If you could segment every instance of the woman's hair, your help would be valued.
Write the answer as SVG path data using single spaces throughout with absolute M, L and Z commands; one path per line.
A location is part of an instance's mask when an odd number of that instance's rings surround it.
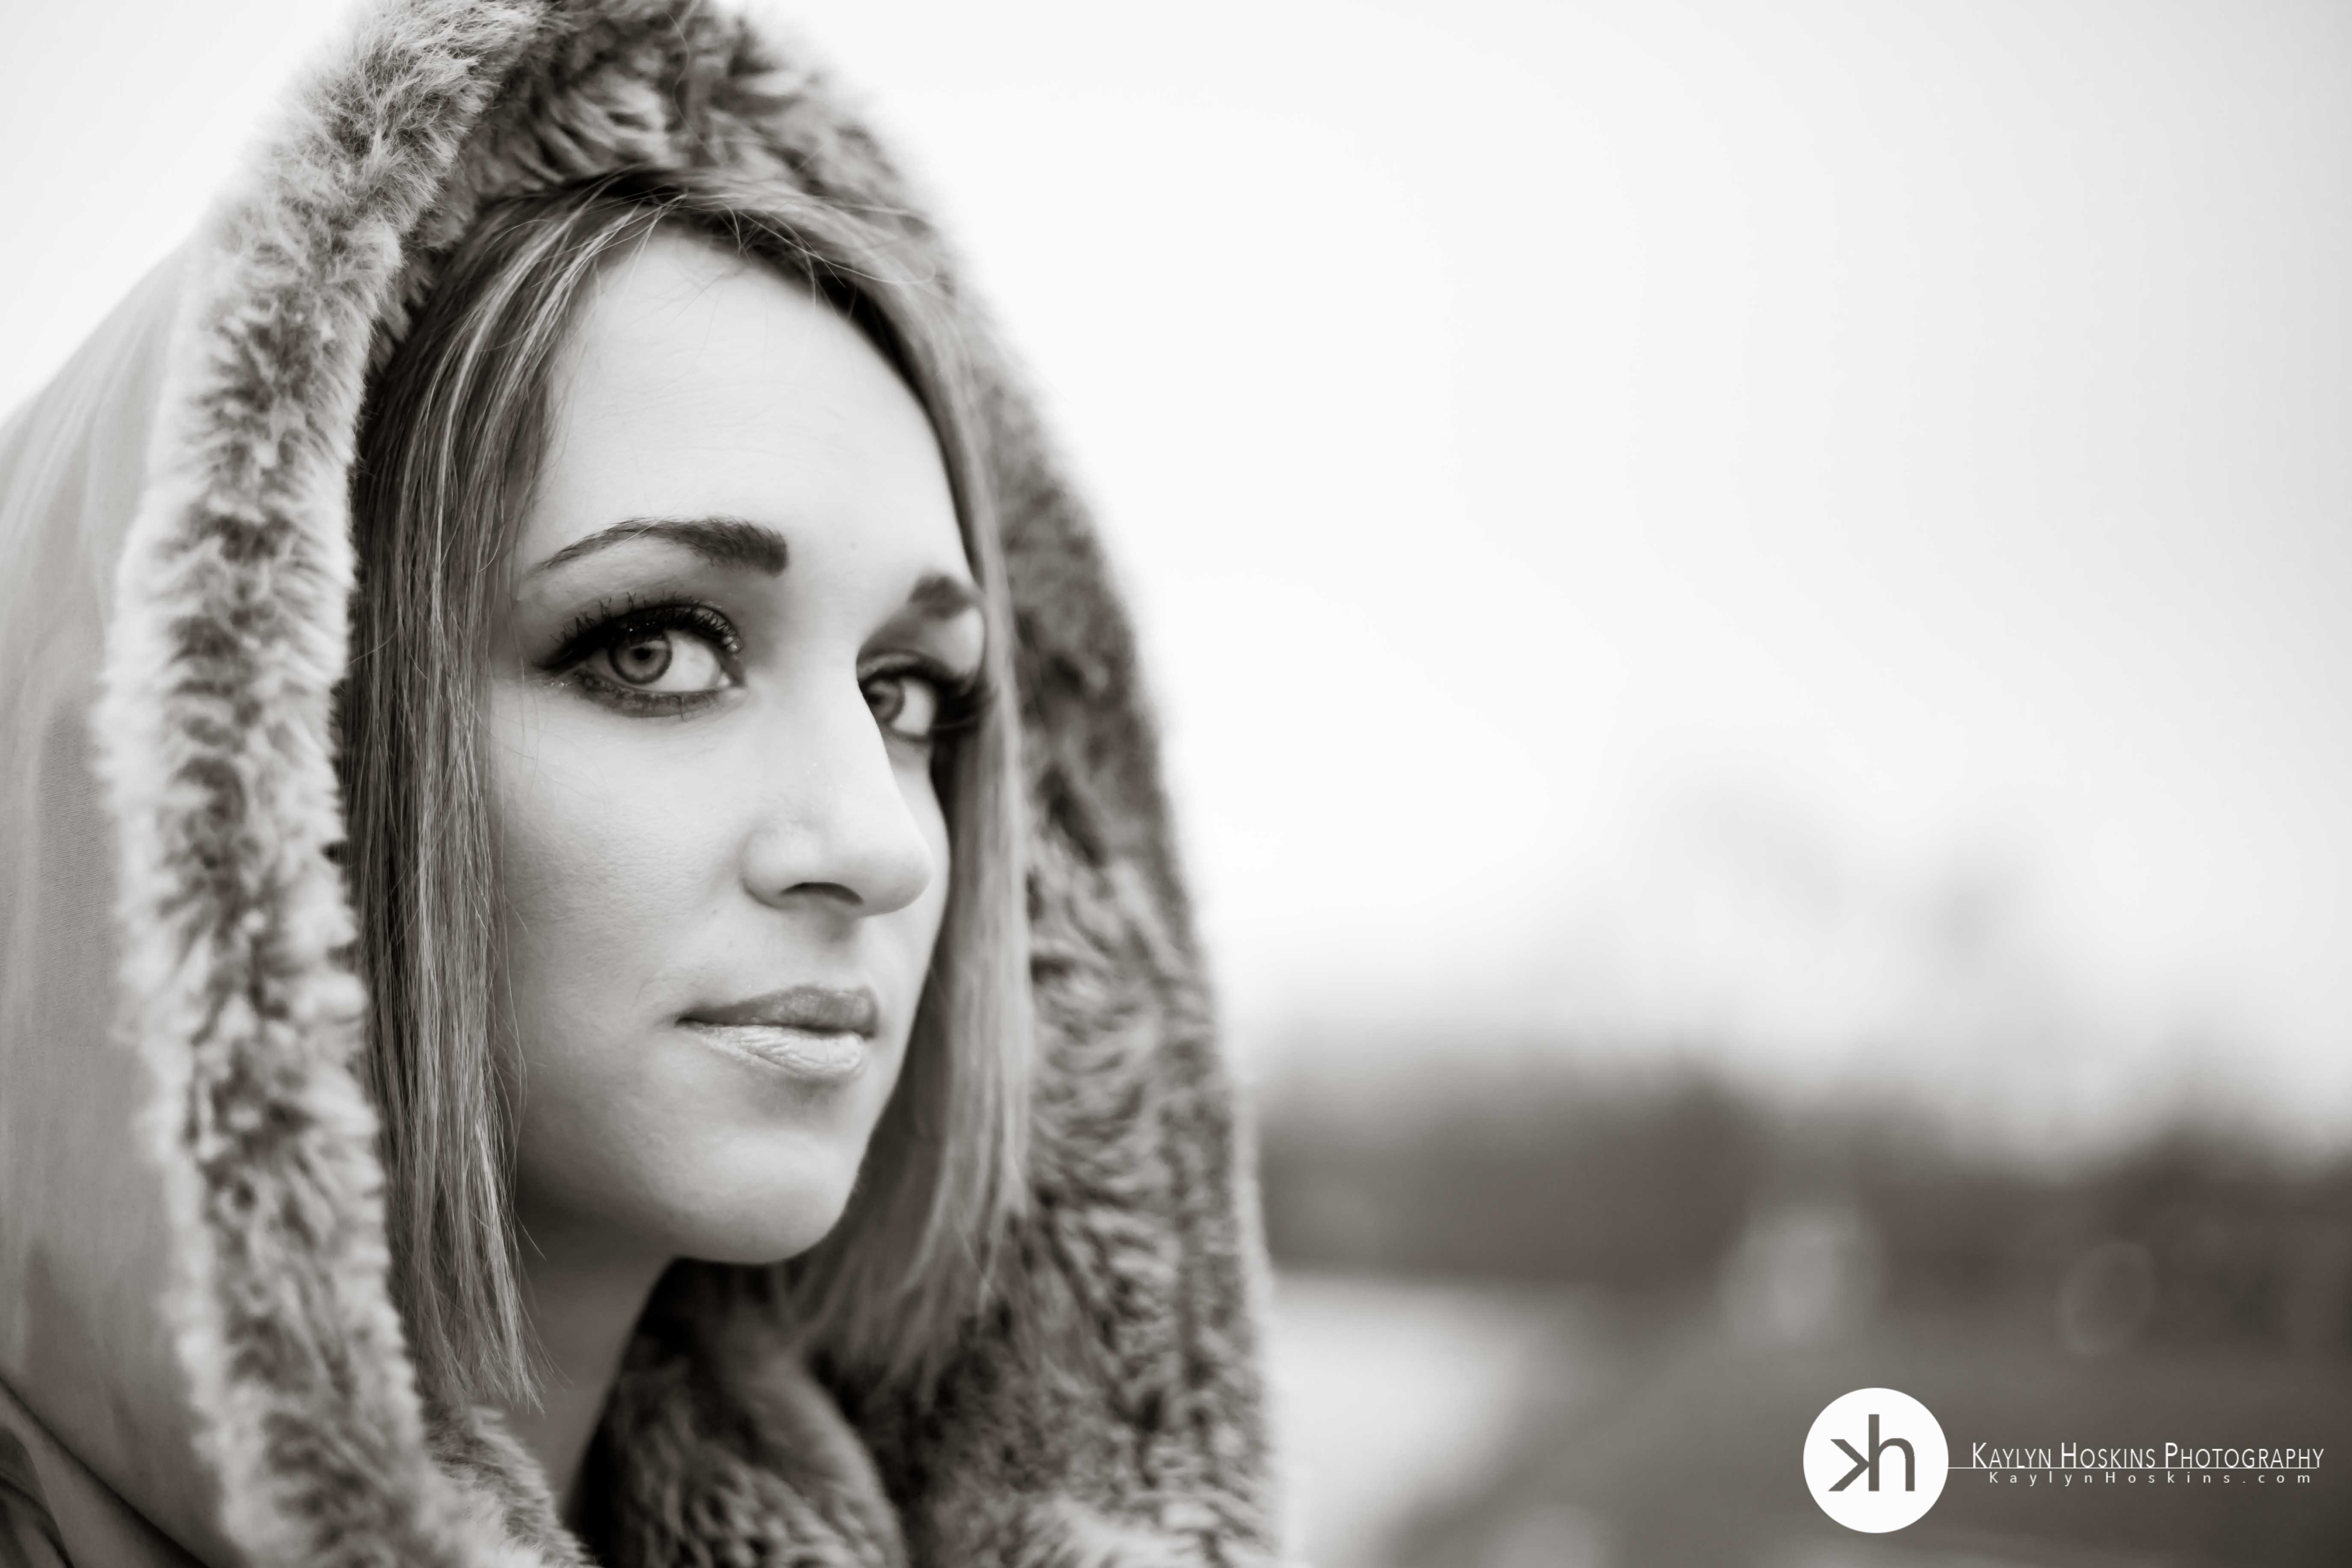
M 1010 615 L 1000 548 L 977 441 L 974 387 L 944 310 L 872 229 L 838 210 L 763 188 L 752 195 L 691 176 L 621 174 L 494 204 L 474 221 L 369 384 L 360 424 L 352 493 L 359 571 L 339 746 L 360 970 L 371 991 L 368 1078 L 381 1114 L 394 1286 L 428 1396 L 528 1400 L 536 1384 L 520 1293 L 512 1190 L 516 1072 L 495 921 L 499 895 L 482 712 L 489 626 L 542 458 L 553 376 L 572 321 L 601 268 L 660 229 L 687 231 L 807 284 L 864 330 L 919 398 L 938 438 L 988 625 L 984 675 L 997 700 L 933 763 L 952 844 L 947 908 L 902 1070 L 842 1220 L 820 1245 L 774 1275 L 809 1338 L 850 1367 L 926 1377 L 985 1291 L 1005 1222 L 1023 1201 L 1030 1047 Z

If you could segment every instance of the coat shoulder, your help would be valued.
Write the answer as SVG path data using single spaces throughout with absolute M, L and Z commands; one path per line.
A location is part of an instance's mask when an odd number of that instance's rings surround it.
M 72 1568 L 38 1479 L 23 1442 L 0 1419 L 0 1568 Z
M 204 1568 L 198 1560 L 131 1505 L 68 1448 L 21 1401 L 5 1381 L 0 1381 L 0 1568 Z

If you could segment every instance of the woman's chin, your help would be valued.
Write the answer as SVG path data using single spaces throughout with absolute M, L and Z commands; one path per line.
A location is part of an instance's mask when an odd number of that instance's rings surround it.
M 698 1200 L 672 1205 L 667 1217 L 667 1249 L 676 1256 L 715 1263 L 759 1265 L 776 1263 L 799 1256 L 819 1244 L 839 1223 L 851 1192 L 850 1177 L 836 1183 L 805 1183 L 735 1191 L 722 1202 L 711 1202 L 707 1189 Z
M 550 1244 L 567 1235 L 593 1254 L 611 1247 L 632 1254 L 750 1265 L 774 1263 L 797 1256 L 820 1243 L 841 1222 L 866 1152 L 865 1136 L 801 1126 L 739 1128 L 690 1125 L 692 1118 L 642 1117 L 631 1125 L 605 1127 L 603 1137 L 573 1137 L 551 1145 L 533 1142 L 526 1130 L 516 1196 L 524 1230 Z

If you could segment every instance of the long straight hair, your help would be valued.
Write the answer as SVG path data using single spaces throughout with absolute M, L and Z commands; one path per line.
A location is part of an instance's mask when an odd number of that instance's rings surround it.
M 604 268 L 662 227 L 687 231 L 810 286 L 864 331 L 918 395 L 937 436 L 986 621 L 984 715 L 933 763 L 950 831 L 949 897 L 900 1079 L 876 1131 L 842 1220 L 816 1248 L 770 1275 L 806 1342 L 865 1375 L 930 1377 L 964 1318 L 984 1300 L 1002 1237 L 1024 1202 L 1031 1047 L 1011 615 L 970 374 L 948 311 L 878 228 L 813 199 L 687 175 L 623 174 L 498 203 L 476 218 L 370 383 L 359 432 L 352 502 L 359 570 L 339 753 L 349 825 L 348 874 L 360 927 L 358 965 L 370 991 L 369 1080 L 383 1119 L 394 1288 L 428 1397 L 524 1402 L 536 1396 L 530 1339 L 520 1301 L 512 1184 L 516 1077 L 495 918 L 500 894 L 482 718 L 489 627 L 542 459 L 555 366 L 580 305 Z

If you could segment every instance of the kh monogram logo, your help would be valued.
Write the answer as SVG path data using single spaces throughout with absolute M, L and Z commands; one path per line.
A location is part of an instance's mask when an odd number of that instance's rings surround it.
M 1826 1514 L 1849 1529 L 1875 1533 L 1902 1529 L 1923 1516 L 1941 1494 L 1948 1468 L 1948 1449 L 1940 1426 L 1922 1404 L 1897 1390 L 1866 1387 L 1834 1399 L 1816 1418 L 1807 1436 L 1802 1458 L 1808 1489 Z M 1898 1454 L 1901 1485 L 1895 1486 Z M 1852 1439 L 1861 1434 L 1861 1447 Z
M 1859 1453 L 1843 1439 L 1834 1439 L 1835 1445 L 1853 1460 L 1853 1468 L 1832 1488 L 1831 1491 L 1841 1491 L 1867 1471 L 1869 1477 L 1868 1489 L 1874 1492 L 1879 1490 L 1879 1458 L 1886 1448 L 1899 1448 L 1904 1455 L 1905 1491 L 1916 1490 L 1916 1458 L 1912 1446 L 1906 1439 L 1890 1437 L 1882 1441 L 1880 1436 L 1880 1415 L 1874 1411 L 1868 1417 L 1868 1458 Z

